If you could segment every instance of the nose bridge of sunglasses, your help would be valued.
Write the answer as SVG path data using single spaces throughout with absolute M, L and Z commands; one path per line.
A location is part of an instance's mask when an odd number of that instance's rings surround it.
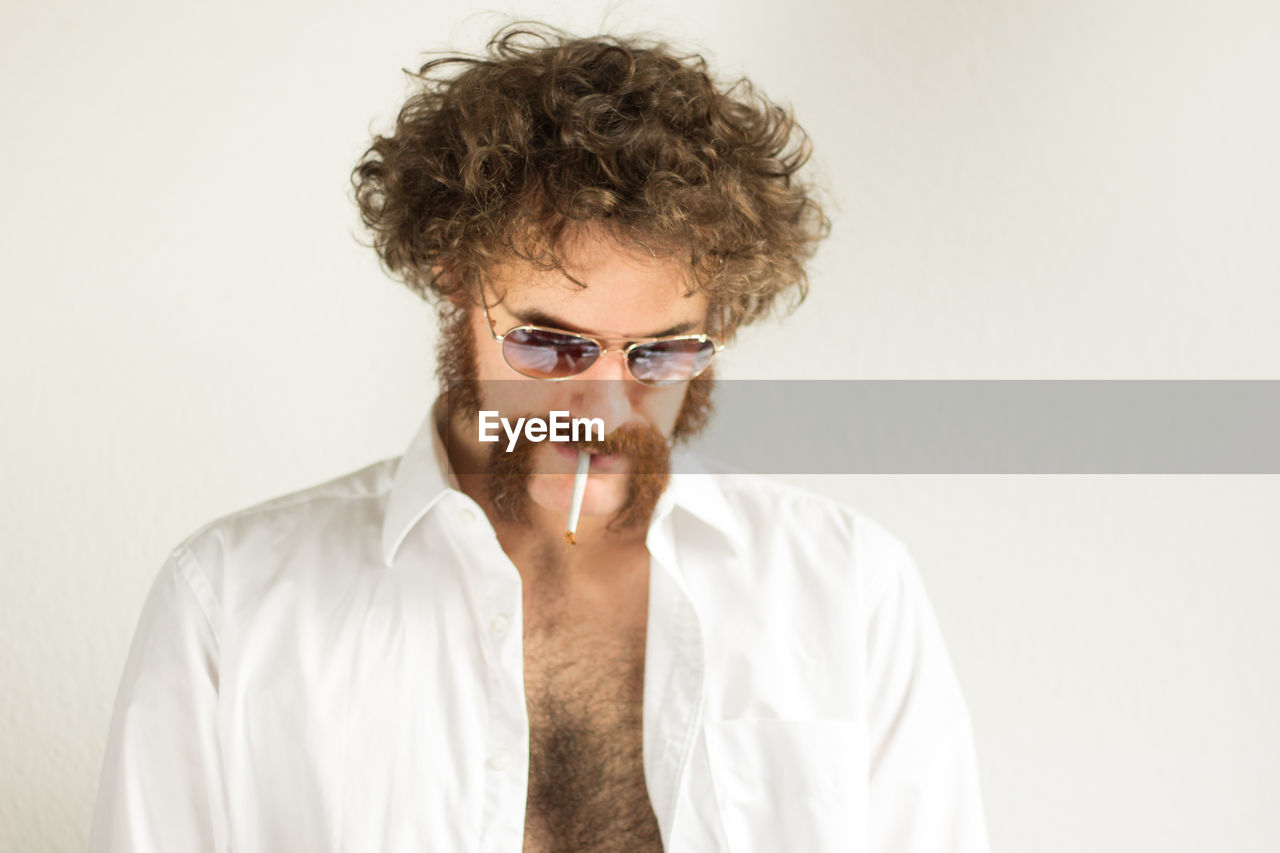
M 625 346 L 619 347 L 605 346 L 600 347 L 599 354 L 579 376 L 584 380 L 615 381 L 630 378 L 629 373 L 628 357 Z

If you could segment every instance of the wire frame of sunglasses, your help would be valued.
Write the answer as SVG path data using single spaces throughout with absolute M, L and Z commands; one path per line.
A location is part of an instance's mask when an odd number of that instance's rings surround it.
M 568 331 L 533 325 L 519 325 L 499 335 L 485 303 L 483 311 L 493 339 L 499 343 L 504 360 L 516 372 L 532 378 L 554 381 L 569 379 L 586 371 L 610 350 L 622 352 L 628 373 L 639 383 L 653 387 L 664 387 L 693 379 L 704 371 L 725 345 L 706 333 L 630 340 L 617 347 L 607 347 L 605 339 Z

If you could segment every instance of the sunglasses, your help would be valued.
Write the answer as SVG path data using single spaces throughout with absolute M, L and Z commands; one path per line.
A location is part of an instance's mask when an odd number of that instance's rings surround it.
M 483 310 L 494 340 L 499 342 L 504 360 L 516 372 L 532 378 L 556 381 L 570 378 L 586 371 L 611 349 L 605 345 L 605 340 L 587 335 L 533 325 L 519 325 L 499 336 L 485 304 Z M 693 379 L 704 371 L 725 345 L 710 335 L 692 334 L 634 340 L 612 349 L 622 352 L 628 373 L 639 383 L 653 387 L 668 386 Z

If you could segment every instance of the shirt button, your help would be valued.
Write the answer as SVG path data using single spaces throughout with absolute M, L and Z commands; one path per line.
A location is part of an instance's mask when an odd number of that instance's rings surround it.
M 458 514 L 458 518 L 463 525 L 469 526 L 473 524 L 475 520 L 475 514 L 469 509 L 461 509 Z
M 493 617 L 490 624 L 491 631 L 495 637 L 502 637 L 507 632 L 509 625 L 509 619 L 504 615 L 500 614 Z
M 496 771 L 501 771 L 506 769 L 510 766 L 512 755 L 504 749 L 493 754 L 488 761 L 489 767 Z

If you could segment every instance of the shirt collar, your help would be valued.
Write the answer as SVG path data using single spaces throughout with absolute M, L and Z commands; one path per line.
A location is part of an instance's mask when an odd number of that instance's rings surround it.
M 675 450 L 672 455 L 672 473 L 671 482 L 654 515 L 655 522 L 661 518 L 665 507 L 684 511 L 724 536 L 734 549 L 745 540 L 741 518 L 731 505 L 722 487 L 722 476 L 710 471 L 696 455 L 685 450 Z
M 383 524 L 381 544 L 384 565 L 390 566 L 404 539 L 416 523 L 450 490 L 457 490 L 458 483 L 451 470 L 440 431 L 443 398 L 437 398 L 398 464 Z
M 384 565 L 391 566 L 401 545 L 411 529 L 450 491 L 459 491 L 458 482 L 452 471 L 440 430 L 442 424 L 443 398 L 437 398 L 398 464 L 384 519 L 381 541 L 381 548 Z M 673 453 L 671 483 L 656 506 L 650 531 L 675 509 L 685 511 L 722 535 L 733 548 L 743 541 L 741 521 L 734 512 L 719 484 L 719 477 L 709 471 L 694 454 L 681 450 Z

